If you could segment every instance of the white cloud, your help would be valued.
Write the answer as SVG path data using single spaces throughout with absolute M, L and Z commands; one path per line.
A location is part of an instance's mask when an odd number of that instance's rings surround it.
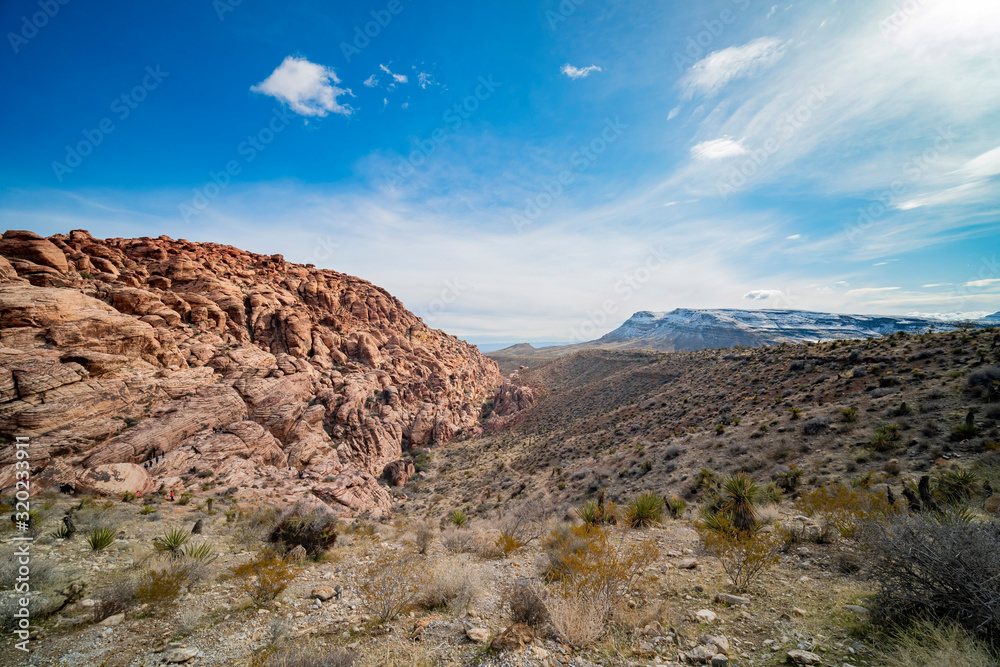
M 714 160 L 746 154 L 747 150 L 742 146 L 740 141 L 734 141 L 726 137 L 717 139 L 700 142 L 691 148 L 691 154 L 695 157 L 702 160 Z
M 853 289 L 846 292 L 849 294 L 855 294 L 859 295 L 892 291 L 902 289 L 895 285 L 894 287 L 883 287 L 861 288 Z
M 391 72 L 387 66 L 380 64 L 379 66 L 382 71 L 390 75 L 395 83 L 403 84 L 408 83 L 408 78 L 406 75 L 398 74 Z
M 996 278 L 992 279 L 986 279 L 971 281 L 964 283 L 963 286 L 968 287 L 985 287 L 996 283 L 1000 283 L 1000 278 Z
M 924 288 L 932 288 L 948 286 L 952 285 L 952 283 L 935 283 L 931 284 L 925 284 L 921 286 Z
M 972 178 L 978 179 L 990 177 L 1000 173 L 1000 146 L 980 155 L 966 163 L 961 170 L 962 173 Z
M 601 67 L 594 65 L 587 66 L 582 68 L 578 68 L 568 63 L 566 63 L 561 67 L 560 72 L 572 79 L 576 79 L 588 77 L 592 73 L 602 71 Z
M 406 109 L 408 108 L 410 104 L 408 100 L 407 102 L 402 103 L 401 108 Z
M 288 56 L 265 80 L 251 87 L 251 91 L 271 96 L 286 104 L 299 115 L 324 117 L 331 112 L 347 116 L 353 114 L 351 106 L 339 104 L 338 99 L 341 95 L 353 95 L 350 90 L 338 87 L 340 81 L 333 68 L 326 67 L 295 56 Z
M 786 237 L 787 240 L 796 240 L 801 238 L 801 234 L 794 234 Z
M 760 290 L 753 290 L 745 294 L 742 298 L 749 300 L 766 300 L 774 298 L 776 299 L 785 297 L 785 293 L 780 290 L 770 289 L 764 289 Z
M 672 108 L 669 112 L 667 120 L 671 120 L 679 114 L 680 108 L 679 106 Z
M 432 85 L 436 85 L 436 83 L 433 79 L 433 77 L 430 73 L 424 72 L 418 72 L 417 76 L 418 84 L 422 90 Z
M 367 78 L 363 83 L 366 87 L 372 88 L 379 86 L 379 79 L 373 74 Z
M 761 37 L 741 46 L 735 46 L 714 52 L 692 65 L 682 80 L 682 84 L 688 97 L 698 93 L 705 95 L 713 95 L 734 80 L 751 76 L 774 65 L 782 58 L 788 43 L 772 37 Z

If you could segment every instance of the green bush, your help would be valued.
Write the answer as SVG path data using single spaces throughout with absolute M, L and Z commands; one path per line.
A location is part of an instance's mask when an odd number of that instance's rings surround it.
M 467 522 L 468 518 L 465 512 L 460 509 L 456 509 L 450 513 L 448 518 L 451 523 L 457 527 L 461 528 L 464 527 Z
M 315 558 L 334 545 L 336 541 L 338 532 L 338 522 L 335 516 L 330 513 L 324 513 L 306 510 L 300 506 L 296 506 L 280 515 L 277 525 L 272 530 L 269 536 L 269 542 L 280 544 L 285 548 L 303 547 L 309 557 Z

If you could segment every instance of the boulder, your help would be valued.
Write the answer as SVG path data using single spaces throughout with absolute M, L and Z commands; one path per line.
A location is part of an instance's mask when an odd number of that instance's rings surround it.
M 404 486 L 408 479 L 412 477 L 415 473 L 415 467 L 412 459 L 399 459 L 386 465 L 383 472 L 384 477 L 388 480 L 391 486 L 398 487 Z
M 115 463 L 95 466 L 85 471 L 79 478 L 77 483 L 79 488 L 92 492 L 112 496 L 123 496 L 126 492 L 138 495 L 147 493 L 153 489 L 153 482 L 147 471 L 141 466 L 130 463 Z

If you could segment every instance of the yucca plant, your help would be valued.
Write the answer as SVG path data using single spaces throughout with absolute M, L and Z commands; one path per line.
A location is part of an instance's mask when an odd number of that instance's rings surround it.
M 68 527 L 64 524 L 60 524 L 60 526 L 54 531 L 52 531 L 51 536 L 57 539 L 65 539 L 70 538 L 71 534 Z
M 144 515 L 148 515 L 153 513 L 157 510 L 151 505 L 146 505 L 140 510 L 140 514 Z
M 977 494 L 980 484 L 979 476 L 971 470 L 959 469 L 957 470 L 946 470 L 940 473 L 934 481 L 936 494 L 947 503 L 959 504 L 969 501 Z
M 93 551 L 100 551 L 111 545 L 117 537 L 117 529 L 106 527 L 100 527 L 92 530 L 87 533 L 87 540 L 88 544 Z
M 666 501 L 666 506 L 674 519 L 680 519 L 686 510 L 687 504 L 683 499 L 675 495 Z
M 154 545 L 157 550 L 168 554 L 172 557 L 180 557 L 181 553 L 181 548 L 191 535 L 180 528 L 175 528 L 168 531 L 162 536 L 154 539 Z
M 665 501 L 661 496 L 652 491 L 645 491 L 634 498 L 627 507 L 625 517 L 626 523 L 633 528 L 642 528 L 661 524 Z
M 754 530 L 758 523 L 758 518 L 756 506 L 761 494 L 760 488 L 749 476 L 742 472 L 726 475 L 721 484 L 717 504 L 719 514 L 726 516 L 735 528 L 742 531 Z
M 884 424 L 876 427 L 874 434 L 870 442 L 875 451 L 882 452 L 888 451 L 894 448 L 896 442 L 901 440 L 900 425 L 894 424 Z
M 466 524 L 468 518 L 465 512 L 459 509 L 454 511 L 449 515 L 449 519 L 451 523 L 460 528 Z
M 181 548 L 180 552 L 186 558 L 207 563 L 214 561 L 218 556 L 213 550 L 212 546 L 209 542 L 205 542 L 198 545 L 188 544 Z

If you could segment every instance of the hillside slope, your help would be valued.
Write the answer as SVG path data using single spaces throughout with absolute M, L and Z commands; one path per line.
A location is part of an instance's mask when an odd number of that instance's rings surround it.
M 389 496 L 374 479 L 407 448 L 439 443 L 475 430 L 481 403 L 500 381 L 497 365 L 469 344 L 427 326 L 384 290 L 358 278 L 219 245 L 160 238 L 98 240 L 79 230 L 45 239 L 26 231 L 7 231 L 0 242 L 0 432 L 5 438 L 28 437 L 33 477 L 37 485 L 65 484 L 114 493 L 218 487 L 231 493 L 323 503 L 344 514 L 389 508 Z M 14 479 L 14 447 L 0 449 L 0 488 L 10 488 Z

